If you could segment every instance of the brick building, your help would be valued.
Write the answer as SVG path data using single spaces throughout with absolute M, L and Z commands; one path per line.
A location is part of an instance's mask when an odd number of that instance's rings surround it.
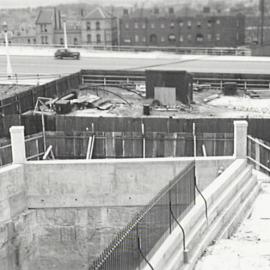
M 136 10 L 130 13 L 126 9 L 120 21 L 120 44 L 128 46 L 164 46 L 199 47 L 235 47 L 244 45 L 245 39 L 245 16 L 241 15 L 226 15 L 205 13 L 191 17 L 178 16 L 171 7 L 168 11 L 160 11 L 157 7 L 154 11 Z
M 117 18 L 113 16 L 109 13 L 103 9 L 99 7 L 97 7 L 85 16 L 82 17 L 81 24 L 82 40 L 82 44 L 97 45 L 117 45 Z
M 60 11 L 53 9 L 41 9 L 38 15 L 36 22 L 36 40 L 38 44 L 64 44 L 64 37 L 63 24 Z M 69 45 L 77 45 L 81 44 L 81 32 L 80 25 L 78 24 L 67 21 L 67 41 Z

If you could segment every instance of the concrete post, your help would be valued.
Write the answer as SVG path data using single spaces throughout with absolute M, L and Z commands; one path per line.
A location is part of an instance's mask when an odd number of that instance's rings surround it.
M 243 158 L 243 159 L 247 157 L 247 129 L 248 125 L 247 121 L 234 121 L 234 157 L 239 159 Z
M 13 164 L 20 164 L 25 163 L 26 159 L 25 148 L 24 129 L 24 126 L 13 126 L 10 128 L 11 142 L 12 150 L 12 154 Z

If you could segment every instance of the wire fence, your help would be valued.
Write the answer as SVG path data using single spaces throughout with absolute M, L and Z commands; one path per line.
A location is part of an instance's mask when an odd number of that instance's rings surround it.
M 176 218 L 180 221 L 195 203 L 195 163 L 191 162 L 183 171 L 172 180 L 170 184 L 163 189 L 152 201 L 139 212 L 125 228 L 121 230 L 109 245 L 102 253 L 92 264 L 88 270 L 131 270 L 138 269 L 139 266 L 143 264 L 147 264 L 153 269 L 147 258 L 147 256 L 159 241 L 169 235 L 178 224 L 173 220 Z

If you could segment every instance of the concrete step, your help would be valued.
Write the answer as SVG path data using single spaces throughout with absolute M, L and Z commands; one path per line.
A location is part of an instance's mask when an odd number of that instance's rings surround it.
M 232 228 L 236 230 L 236 224 L 239 224 L 242 219 L 245 216 L 243 211 L 247 210 L 253 203 L 259 192 L 259 186 L 255 177 L 251 176 L 242 186 L 238 192 L 229 202 L 227 206 L 213 222 L 208 228 L 202 236 L 198 245 L 195 246 L 190 254 L 190 263 L 182 266 L 184 270 L 189 270 L 193 269 L 197 261 L 201 255 L 208 245 L 212 243 L 218 236 L 220 234 L 224 236 L 228 233 L 232 234 Z M 224 224 L 228 223 L 229 220 L 229 224 L 224 228 Z M 231 226 L 235 225 L 235 227 Z

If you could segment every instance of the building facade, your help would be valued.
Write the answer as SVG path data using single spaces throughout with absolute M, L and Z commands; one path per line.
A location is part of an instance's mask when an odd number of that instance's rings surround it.
M 245 39 L 245 16 L 239 14 L 234 16 L 217 14 L 215 15 L 209 14 L 205 14 L 189 17 L 177 16 L 172 8 L 166 13 L 160 13 L 158 9 L 155 10 L 147 15 L 142 12 L 136 12 L 130 13 L 125 11 L 120 21 L 120 44 L 128 46 L 149 46 L 194 47 L 235 47 L 244 45 Z
M 82 44 L 95 45 L 105 45 L 103 46 L 112 45 L 117 45 L 117 18 L 113 16 L 103 9 L 99 7 L 93 10 L 85 16 L 82 17 L 81 24 L 82 40 Z

